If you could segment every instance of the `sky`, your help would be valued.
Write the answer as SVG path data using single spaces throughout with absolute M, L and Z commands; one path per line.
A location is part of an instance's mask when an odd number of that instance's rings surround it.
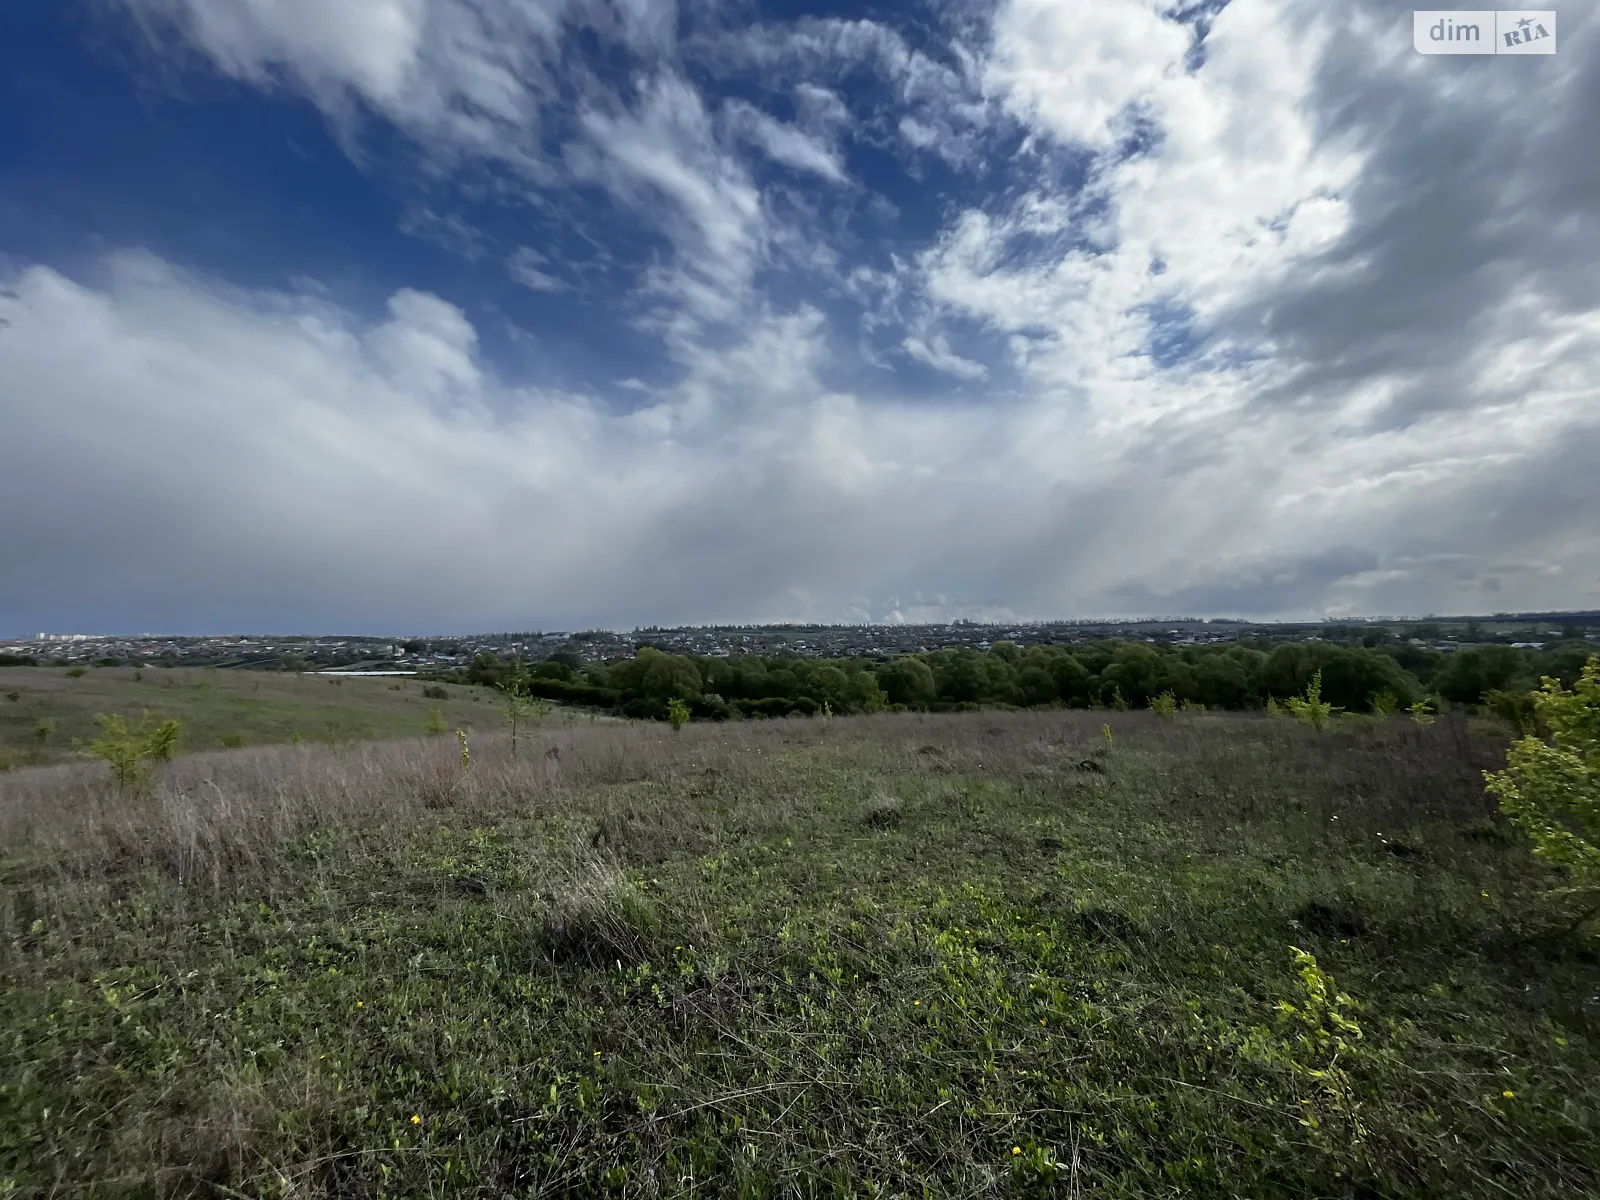
M 47 632 L 457 632 L 753 622 L 1007 621 L 1169 615 L 1300 618 L 1600 608 L 1600 16 L 1591 2 L 1559 5 L 1556 55 L 1429 57 L 1413 51 L 1411 9 L 1378 0 L 951 0 L 870 4 L 662 0 L 25 0 L 7 6 L 0 43 L 0 638 Z

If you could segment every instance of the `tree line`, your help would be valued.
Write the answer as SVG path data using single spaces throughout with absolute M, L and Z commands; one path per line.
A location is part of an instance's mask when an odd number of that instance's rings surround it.
M 629 717 L 666 719 L 670 701 L 681 701 L 696 719 L 856 713 L 886 710 L 951 711 L 987 708 L 1143 708 L 1169 692 L 1175 703 L 1227 710 L 1254 710 L 1301 694 L 1320 671 L 1322 699 L 1349 712 L 1370 712 L 1388 705 L 1495 706 L 1502 698 L 1525 692 L 1549 675 L 1572 687 L 1595 646 L 1576 639 L 1532 651 L 1492 643 L 1445 653 L 1406 644 L 1342 646 L 1319 641 L 1197 647 L 1107 640 L 1074 645 L 1023 648 L 1005 640 L 985 650 L 946 649 L 879 660 L 746 655 L 726 658 L 679 655 L 646 645 L 634 657 L 587 665 L 574 654 L 560 654 L 531 666 L 525 686 L 530 696 L 610 710 Z M 505 686 L 514 661 L 482 652 L 467 667 L 436 674 L 444 681 Z

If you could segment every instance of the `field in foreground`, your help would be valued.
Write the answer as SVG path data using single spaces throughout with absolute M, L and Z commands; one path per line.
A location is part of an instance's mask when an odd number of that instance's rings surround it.
M 1108 714 L 1060 712 L 889 716 L 702 726 L 585 726 L 543 733 L 514 760 L 503 740 L 475 742 L 465 771 L 452 741 L 194 754 L 164 767 L 149 798 L 118 801 L 94 766 L 57 766 L 0 775 L 0 1195 L 555 1196 L 1577 1196 L 1600 1191 L 1600 961 L 1592 941 L 1552 935 L 1534 892 L 1549 881 L 1496 816 L 1479 772 L 1503 761 L 1504 740 L 1456 719 L 1357 725 L 1322 733 L 1267 719 Z

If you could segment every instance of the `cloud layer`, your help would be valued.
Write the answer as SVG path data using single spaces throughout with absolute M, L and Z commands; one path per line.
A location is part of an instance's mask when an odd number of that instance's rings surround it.
M 386 129 L 409 143 L 434 199 L 408 213 L 409 229 L 542 304 L 572 304 L 587 294 L 561 239 L 494 237 L 476 228 L 477 202 L 596 239 L 627 282 L 590 331 L 597 347 L 624 325 L 660 348 L 643 382 L 626 368 L 557 388 L 489 348 L 503 318 L 472 292 L 401 288 L 375 310 L 316 285 L 243 289 L 207 268 L 127 246 L 74 273 L 16 247 L 0 304 L 1 635 L 48 628 L 457 630 L 742 620 L 863 620 L 1169 613 L 1299 615 L 1600 607 L 1600 230 L 1600 171 L 1583 149 L 1600 119 L 1600 22 L 1563 15 L 1561 52 L 1547 59 L 1427 59 L 1410 51 L 1409 14 L 1390 7 L 1240 0 L 1183 12 L 1152 3 L 1024 0 L 888 25 L 809 18 L 778 26 L 688 5 L 354 0 L 344 6 L 125 0 L 158 53 L 231 78 L 269 104 L 310 101 L 358 161 Z

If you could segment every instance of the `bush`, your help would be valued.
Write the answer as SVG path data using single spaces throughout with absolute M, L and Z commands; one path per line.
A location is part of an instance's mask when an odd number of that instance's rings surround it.
M 434 685 L 426 686 L 422 689 L 422 694 L 424 698 L 440 700 L 447 700 L 450 698 L 447 689 L 441 686 Z
M 679 731 L 690 719 L 690 712 L 688 706 L 680 699 L 674 697 L 667 702 L 667 719 L 674 731 Z
M 448 732 L 448 726 L 441 711 L 436 708 L 429 708 L 427 719 L 424 729 L 427 734 L 437 736 Z
M 1313 676 L 1306 688 L 1305 697 L 1290 697 L 1286 702 L 1289 709 L 1300 722 L 1319 730 L 1325 728 L 1331 716 L 1342 710 L 1337 707 L 1321 699 L 1322 676 L 1320 669 Z
M 169 761 L 175 752 L 181 725 L 175 720 L 165 720 L 151 727 L 147 716 L 140 730 L 130 729 L 122 716 L 101 714 L 95 717 L 101 728 L 101 736 L 87 746 L 88 753 L 108 763 L 120 790 L 140 792 L 149 781 L 149 763 Z
M 1507 817 L 1532 840 L 1534 855 L 1568 873 L 1569 885 L 1552 892 L 1552 898 L 1577 898 L 1582 909 L 1573 927 L 1600 911 L 1600 655 L 1590 659 L 1573 690 L 1567 691 L 1556 678 L 1545 678 L 1543 687 L 1529 697 L 1538 720 L 1551 732 L 1548 743 L 1533 735 L 1524 736 L 1511 746 L 1504 771 L 1484 773 L 1488 791 L 1497 798 Z
M 1529 691 L 1508 691 L 1496 689 L 1484 693 L 1484 707 L 1492 714 L 1506 721 L 1522 736 L 1537 736 L 1541 733 L 1535 701 L 1537 693 Z
M 87 674 L 87 669 L 80 665 L 71 667 L 66 673 L 69 678 L 80 678 Z

